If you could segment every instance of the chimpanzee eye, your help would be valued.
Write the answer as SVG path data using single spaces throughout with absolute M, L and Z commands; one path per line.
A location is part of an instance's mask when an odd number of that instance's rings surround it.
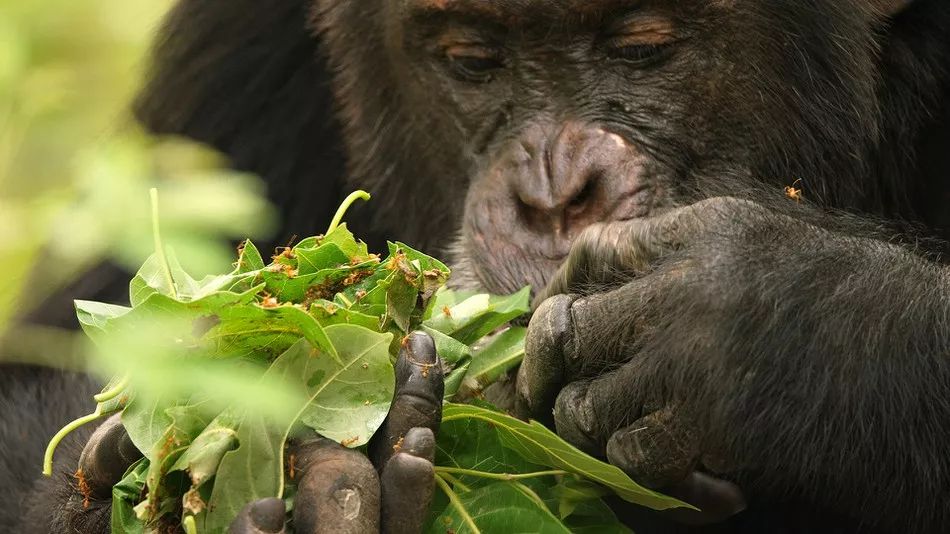
M 643 67 L 664 57 L 683 36 L 682 32 L 677 24 L 669 18 L 664 16 L 637 11 L 629 16 L 618 20 L 613 24 L 606 28 L 603 44 L 608 58 L 626 62 L 636 67 Z
M 608 56 L 613 59 L 620 59 L 640 64 L 644 64 L 652 60 L 657 58 L 667 50 L 667 45 L 653 44 L 645 44 L 641 45 L 633 45 L 616 47 L 609 49 Z
M 475 83 L 486 83 L 492 80 L 493 75 L 499 70 L 505 67 L 499 51 L 487 47 L 470 45 L 456 45 L 446 48 L 446 55 L 453 72 L 458 78 Z

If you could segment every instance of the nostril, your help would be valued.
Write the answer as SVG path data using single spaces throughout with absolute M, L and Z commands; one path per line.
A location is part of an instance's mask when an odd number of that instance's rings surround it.
M 567 206 L 569 211 L 574 212 L 582 211 L 593 201 L 596 191 L 596 185 L 599 180 L 599 173 L 595 173 L 595 175 L 590 176 L 580 191 L 572 197 Z

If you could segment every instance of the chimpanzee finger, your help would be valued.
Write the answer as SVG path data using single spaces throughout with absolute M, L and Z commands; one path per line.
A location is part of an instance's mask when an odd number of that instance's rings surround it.
M 286 533 L 285 522 L 286 511 L 284 501 L 278 498 L 269 498 L 253 502 L 244 507 L 232 523 L 228 531 L 229 534 L 282 534 Z
M 607 443 L 606 454 L 608 461 L 626 472 L 639 483 L 650 488 L 667 488 L 683 482 L 697 466 L 700 455 L 699 436 L 694 424 L 671 407 L 667 407 L 659 411 L 648 414 L 627 427 L 614 433 Z
M 594 382 L 571 384 L 558 398 L 555 416 L 558 433 L 567 440 L 592 454 L 606 457 L 609 462 L 623 470 L 642 485 L 662 491 L 694 506 L 700 510 L 676 509 L 662 512 L 672 519 L 685 524 L 698 525 L 720 522 L 744 510 L 746 505 L 742 491 L 734 484 L 696 471 L 701 455 L 699 435 L 691 420 L 673 407 L 668 407 L 642 417 L 611 435 L 605 446 L 603 436 L 625 418 L 623 414 L 627 405 L 622 401 L 613 407 L 609 396 L 616 395 L 617 385 L 630 384 L 630 375 L 615 373 Z M 627 364 L 628 371 L 636 372 L 631 364 Z
M 86 486 L 80 488 L 84 493 L 88 492 L 88 496 L 103 499 L 111 497 L 113 486 L 119 482 L 129 467 L 141 458 L 142 454 L 135 446 L 122 425 L 120 415 L 116 414 L 103 422 L 91 436 L 84 447 L 79 460 L 80 484 Z
M 415 534 L 422 531 L 426 521 L 434 490 L 435 476 L 434 466 L 435 448 L 435 436 L 430 428 L 414 428 L 407 433 L 398 451 L 387 463 L 381 475 L 382 504 L 381 517 L 384 534 Z
M 540 304 L 544 300 L 558 294 L 579 293 L 588 293 L 590 287 L 601 287 L 648 272 L 655 261 L 694 242 L 707 230 L 715 227 L 719 222 L 732 220 L 741 212 L 744 219 L 752 218 L 763 210 L 752 202 L 726 197 L 717 197 L 704 200 L 689 206 L 673 209 L 652 217 L 595 225 L 587 229 L 575 240 L 568 258 L 545 289 L 537 295 L 535 303 Z
M 437 433 L 441 419 L 444 390 L 444 377 L 441 361 L 437 355 L 434 342 L 430 336 L 422 332 L 414 332 L 407 337 L 400 351 L 396 366 L 396 384 L 393 402 L 388 416 L 370 443 L 369 452 L 370 457 L 378 469 L 382 470 L 393 455 L 407 433 L 414 428 L 427 428 Z
M 294 529 L 297 534 L 367 534 L 379 532 L 380 504 L 381 495 L 378 475 L 372 464 L 362 453 L 345 448 L 330 440 L 318 438 L 294 447 L 295 468 L 300 471 L 293 514 Z
M 525 357 L 519 372 L 517 386 L 520 401 L 530 415 L 543 421 L 548 417 L 556 395 L 567 381 L 597 375 L 628 359 L 636 350 L 634 346 L 641 329 L 641 308 L 661 281 L 652 276 L 649 280 L 637 279 L 617 289 L 581 298 L 567 295 L 559 295 L 545 301 L 534 313 L 528 328 Z
M 594 379 L 574 382 L 564 387 L 556 399 L 554 410 L 554 422 L 557 432 L 560 436 L 580 449 L 594 456 L 606 457 L 608 440 L 619 429 L 624 428 L 643 416 L 662 407 L 656 400 L 643 398 L 647 383 L 643 378 L 641 360 L 628 363 L 616 370 L 602 375 Z

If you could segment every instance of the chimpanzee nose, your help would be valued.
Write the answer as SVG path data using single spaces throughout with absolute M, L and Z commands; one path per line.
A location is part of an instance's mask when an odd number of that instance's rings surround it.
M 538 128 L 523 134 L 521 141 L 523 164 L 527 164 L 527 169 L 510 177 L 518 205 L 520 219 L 535 232 L 554 235 L 569 241 L 589 225 L 614 218 L 617 201 L 626 197 L 638 187 L 639 158 L 637 152 L 620 136 L 593 124 L 570 121 L 555 130 Z

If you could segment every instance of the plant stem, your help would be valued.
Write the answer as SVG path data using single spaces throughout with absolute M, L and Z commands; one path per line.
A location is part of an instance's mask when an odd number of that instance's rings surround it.
M 113 387 L 108 390 L 94 396 L 94 400 L 98 403 L 103 403 L 112 400 L 122 393 L 127 387 L 129 383 L 129 377 L 126 375 Z
M 152 188 L 150 192 L 152 215 L 152 225 L 155 250 L 158 257 L 161 262 L 167 283 L 174 298 L 178 299 L 177 289 L 171 271 L 170 265 L 166 256 L 161 237 L 159 219 L 158 188 Z
M 452 505 L 460 515 L 467 526 L 469 527 L 473 534 L 481 534 L 480 530 L 475 523 L 474 520 L 465 508 L 458 496 L 452 489 L 443 477 L 437 474 L 435 478 L 437 483 L 449 499 Z
M 348 209 L 358 200 L 362 200 L 367 201 L 371 199 L 371 195 L 365 191 L 359 190 L 350 194 L 343 202 L 337 211 L 326 233 L 329 234 L 336 230 Z
M 486 472 L 461 468 L 457 468 L 436 466 L 434 471 L 439 474 L 446 473 L 460 475 L 465 475 L 498 480 L 509 481 L 513 481 L 547 476 L 568 475 L 568 471 L 558 470 L 543 471 L 523 474 L 503 474 Z
M 188 515 L 183 519 L 182 526 L 186 533 L 187 534 L 198 534 L 196 523 L 194 516 Z
M 52 475 L 53 463 L 53 456 L 56 449 L 62 439 L 75 430 L 104 416 L 100 405 L 93 413 L 79 418 L 71 422 L 62 428 L 50 441 L 44 455 L 43 474 L 48 477 Z
M 439 474 L 447 481 L 451 483 L 455 487 L 459 489 L 463 492 L 467 492 L 471 491 L 471 488 L 465 484 L 458 478 L 446 472 L 440 472 Z

